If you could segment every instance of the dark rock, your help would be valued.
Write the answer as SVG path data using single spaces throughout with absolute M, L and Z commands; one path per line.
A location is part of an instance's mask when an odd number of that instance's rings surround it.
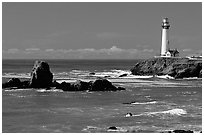
M 77 80 L 77 81 L 71 84 L 71 90 L 74 91 L 84 91 L 89 89 L 90 87 L 89 83 L 88 82 L 84 82 L 80 80 Z
M 94 74 L 96 73 L 93 72 L 89 73 L 89 75 L 96 75 Z
M 124 77 L 128 75 L 129 74 L 123 74 L 118 77 Z
M 23 81 L 21 82 L 19 78 L 13 78 L 11 79 L 7 82 L 2 84 L 2 88 L 16 87 L 17 88 L 29 88 L 30 81 Z
M 58 83 L 55 79 L 52 84 L 52 87 L 60 87 L 60 83 Z
M 31 81 L 24 81 L 22 82 L 21 83 L 21 87 L 24 88 L 29 88 L 30 82 Z
M 117 127 L 113 126 L 112 126 L 107 129 L 113 130 L 117 130 Z
M 202 69 L 201 69 L 198 77 L 201 78 L 202 78 Z
M 141 60 L 137 62 L 133 68 L 131 70 L 132 74 L 135 75 L 168 75 L 177 78 L 196 77 L 201 77 L 202 75 L 202 61 L 190 60 L 186 58 L 153 58 L 151 59 Z
M 50 70 L 48 63 L 47 63 L 43 61 L 36 61 L 32 70 L 31 74 L 31 78 L 29 81 L 25 81 L 21 82 L 18 78 L 13 78 L 6 83 L 2 84 L 3 89 L 4 88 L 8 87 L 27 88 L 44 88 L 49 89 L 52 87 L 56 87 L 56 89 L 61 89 L 64 91 L 108 91 L 125 90 L 125 88 L 121 87 L 115 87 L 112 83 L 105 79 L 101 78 L 98 79 L 94 81 L 86 82 L 79 80 L 73 83 L 69 83 L 63 82 L 61 84 L 56 81 L 53 81 L 52 83 L 53 77 L 53 75 Z
M 2 88 L 13 87 L 21 87 L 22 86 L 21 83 L 20 79 L 16 78 L 13 78 L 11 79 L 7 82 L 3 84 L 2 83 Z
M 116 87 L 112 85 L 112 83 L 105 79 L 98 79 L 92 83 L 91 88 L 90 90 L 93 91 L 115 91 L 118 89 Z
M 189 130 L 175 130 L 172 132 L 177 133 L 193 133 L 193 131 Z
M 176 79 L 179 78 L 189 77 L 190 75 L 190 69 L 188 68 L 180 70 L 179 70 L 175 76 L 174 76 Z
M 63 91 L 67 91 L 71 90 L 71 86 L 70 83 L 62 82 L 62 83 L 57 85 L 56 88 L 58 89 L 62 89 Z
M 116 87 L 112 85 L 112 83 L 105 79 L 97 79 L 96 81 L 84 82 L 80 80 L 76 81 L 77 82 L 70 83 L 62 82 L 61 84 L 56 82 L 56 81 L 53 82 L 52 87 L 56 87 L 58 89 L 62 89 L 64 91 L 112 91 L 121 90 L 125 90 L 125 88 L 121 87 L 116 88 Z
M 117 90 L 124 90 L 126 89 L 122 87 L 118 87 Z
M 48 63 L 47 63 L 43 61 L 36 61 L 32 70 L 31 74 L 30 87 L 37 88 L 46 88 L 51 86 L 52 84 L 53 75 L 50 71 L 50 69 Z
M 128 113 L 124 116 L 129 117 L 133 116 L 132 115 L 132 113 Z

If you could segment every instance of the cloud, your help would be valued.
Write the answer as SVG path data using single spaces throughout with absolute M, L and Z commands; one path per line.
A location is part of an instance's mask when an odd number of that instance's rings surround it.
M 50 49 L 45 51 L 48 53 L 52 53 L 52 57 L 54 55 L 57 57 L 69 58 L 73 58 L 96 59 L 100 58 L 111 59 L 116 59 L 114 58 L 120 59 L 124 59 L 142 57 L 148 57 L 152 55 L 153 57 L 155 54 L 153 49 L 146 49 L 142 50 L 134 49 L 122 49 L 116 46 L 113 46 L 109 48 L 96 49 L 92 48 L 76 49 L 77 50 L 69 49 L 70 50 L 62 49 L 56 49 L 58 50 Z
M 13 49 L 9 49 L 9 50 L 4 52 L 3 57 L 6 57 L 7 55 L 6 54 L 13 52 L 13 54 L 16 53 L 16 56 L 12 55 L 13 58 L 18 58 L 18 56 L 20 56 L 26 58 L 31 58 L 29 57 L 38 58 L 40 57 L 45 58 L 54 58 L 58 59 L 62 58 L 71 59 L 131 59 L 148 57 L 153 56 L 155 55 L 153 49 L 145 49 L 141 50 L 135 49 L 123 49 L 116 46 L 113 46 L 109 48 L 94 49 L 94 48 L 74 49 L 54 49 L 50 48 L 48 49 L 42 50 L 38 48 L 28 48 L 24 50 Z M 10 57 L 12 56 L 11 55 L 9 56 Z M 18 51 L 18 55 L 17 53 Z
M 7 52 L 8 53 L 12 53 L 12 54 L 20 52 L 19 51 L 19 49 L 15 48 L 10 48 L 12 49 L 8 49 Z M 4 52 L 5 52 L 5 51 L 4 50 Z
M 46 49 L 45 52 L 53 52 L 55 50 L 53 49 Z
M 41 49 L 37 48 L 28 48 L 24 50 L 28 51 L 39 51 Z

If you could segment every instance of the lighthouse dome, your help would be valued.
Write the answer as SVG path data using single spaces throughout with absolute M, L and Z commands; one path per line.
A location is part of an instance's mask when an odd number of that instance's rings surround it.
M 164 18 L 163 21 L 163 23 L 168 23 L 168 18 Z

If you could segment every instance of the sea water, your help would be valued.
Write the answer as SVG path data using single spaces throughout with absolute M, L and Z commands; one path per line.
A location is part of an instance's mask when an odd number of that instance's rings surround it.
M 89 81 L 102 77 L 107 79 L 117 86 L 125 87 L 127 90 L 112 92 L 63 92 L 62 90 L 54 89 L 49 90 L 41 89 L 9 89 L 11 88 L 2 89 L 2 132 L 6 133 L 21 132 L 37 133 L 38 132 L 64 132 L 68 133 L 77 132 L 134 132 L 143 133 L 163 132 L 176 129 L 191 130 L 199 133 L 202 129 L 202 83 L 201 79 L 190 78 L 177 80 L 164 76 L 135 76 L 131 74 L 130 70 L 138 60 L 45 60 L 50 64 L 51 71 L 54 75 L 54 80 L 61 82 L 73 82 L 77 80 Z M 4 82 L 11 78 L 16 77 L 25 80 L 30 78 L 30 72 L 34 64 L 35 60 L 2 60 L 2 81 Z M 115 126 L 118 130 L 109 130 L 111 126 Z M 127 75 L 123 77 L 118 77 L 123 74 Z M 132 116 L 126 115 L 131 112 Z

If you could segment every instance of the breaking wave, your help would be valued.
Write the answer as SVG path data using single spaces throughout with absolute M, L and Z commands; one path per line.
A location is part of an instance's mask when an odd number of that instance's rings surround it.
M 4 73 L 2 76 L 2 77 L 7 78 L 30 78 L 30 73 Z
M 153 101 L 149 102 L 134 102 L 130 104 L 137 105 L 142 105 L 151 104 L 155 104 L 159 102 L 156 101 Z
M 175 108 L 177 109 L 173 109 L 165 111 L 151 112 L 146 112 L 141 114 L 135 115 L 131 115 L 134 116 L 148 116 L 157 115 L 155 116 L 159 115 L 163 115 L 161 114 L 165 115 L 169 115 L 176 116 L 174 115 L 179 116 L 186 114 L 188 113 L 185 111 L 186 110 Z

